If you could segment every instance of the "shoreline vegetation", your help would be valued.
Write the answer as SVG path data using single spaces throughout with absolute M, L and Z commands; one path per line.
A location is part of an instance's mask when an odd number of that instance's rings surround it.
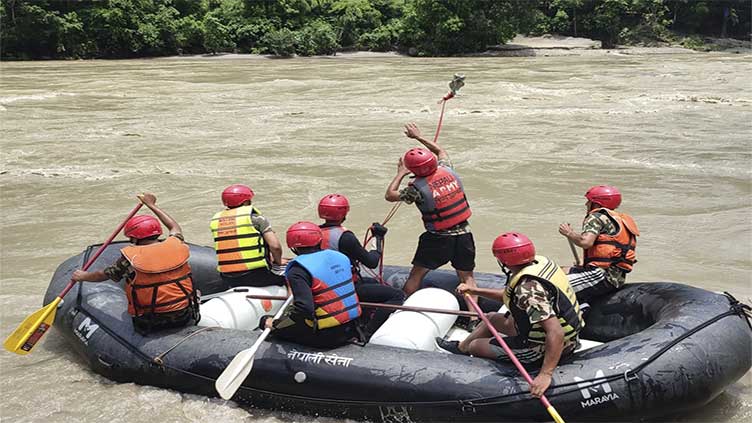
M 746 0 L 282 0 L 3 0 L 0 10 L 0 57 L 5 60 L 74 59 L 117 59 L 159 57 L 205 58 L 276 57 L 368 57 L 399 56 L 433 57 L 440 56 L 509 57 L 623 54 L 664 54 L 714 51 L 750 53 L 752 2 Z

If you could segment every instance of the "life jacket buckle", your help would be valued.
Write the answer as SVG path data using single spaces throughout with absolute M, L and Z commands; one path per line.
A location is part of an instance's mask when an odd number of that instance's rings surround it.
M 639 376 L 631 369 L 627 369 L 624 373 L 623 377 L 627 383 L 638 380 Z

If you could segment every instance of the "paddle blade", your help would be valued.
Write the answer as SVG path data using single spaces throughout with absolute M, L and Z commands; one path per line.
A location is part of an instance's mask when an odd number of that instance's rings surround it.
M 237 354 L 215 382 L 215 389 L 225 401 L 231 399 L 242 383 L 251 372 L 253 365 L 254 357 L 260 344 L 256 343 L 250 348 L 242 351 Z
M 547 410 L 554 420 L 555 423 L 566 423 L 553 406 L 549 406 L 548 408 L 547 406 Z
M 51 326 L 54 320 L 58 304 L 62 300 L 58 296 L 54 301 L 27 317 L 12 334 L 7 337 L 3 345 L 6 350 L 21 355 L 28 354 Z

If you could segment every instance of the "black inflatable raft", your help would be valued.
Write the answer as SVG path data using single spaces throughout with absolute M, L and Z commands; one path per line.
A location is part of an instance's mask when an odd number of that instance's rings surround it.
M 752 331 L 744 315 L 744 307 L 731 297 L 680 284 L 668 283 L 631 283 L 617 293 L 592 304 L 584 337 L 606 343 L 578 353 L 560 363 L 547 396 L 566 421 L 597 421 L 636 420 L 679 412 L 706 404 L 750 370 L 752 355 Z M 530 397 L 527 384 L 513 366 L 477 358 L 372 345 L 365 347 L 350 345 L 326 352 L 270 339 L 259 350 L 251 373 L 233 398 L 236 402 L 266 408 L 378 422 L 457 422 L 542 421 L 551 420 L 537 399 Z M 133 331 L 121 283 L 83 283 L 69 292 L 56 316 L 55 326 L 95 372 L 115 381 L 150 385 L 215 397 L 214 381 L 236 354 L 252 345 L 260 332 L 192 327 L 142 337 Z M 215 254 L 211 248 L 191 245 L 191 264 L 196 282 L 204 295 L 228 290 L 215 271 Z M 74 270 L 95 250 L 91 247 L 84 252 L 63 262 L 54 274 L 45 298 L 46 305 L 64 288 Z M 432 272 L 425 283 L 449 288 L 457 283 L 453 272 Z M 93 268 L 99 268 L 117 259 L 122 243 L 109 246 Z M 391 284 L 402 284 L 409 269 L 389 266 L 384 273 Z M 476 277 L 482 286 L 500 286 L 502 280 L 496 275 L 478 273 Z M 324 356 L 312 361 L 311 355 L 320 353 Z

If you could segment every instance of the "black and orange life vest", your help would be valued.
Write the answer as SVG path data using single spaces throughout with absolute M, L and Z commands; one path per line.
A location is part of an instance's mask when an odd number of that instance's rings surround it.
M 459 176 L 450 168 L 440 165 L 434 173 L 426 177 L 417 177 L 411 184 L 421 193 L 422 203 L 416 205 L 422 214 L 422 218 L 425 228 L 430 231 L 438 231 L 448 229 L 466 221 L 472 214 Z
M 189 247 L 177 238 L 169 236 L 165 241 L 147 245 L 131 245 L 122 249 L 122 253 L 135 271 L 135 276 L 126 282 L 126 294 L 128 301 L 128 311 L 131 316 L 140 316 L 167 313 L 182 310 L 190 306 L 197 307 L 196 295 L 194 291 L 189 262 Z
M 585 250 L 584 264 L 604 268 L 615 266 L 623 270 L 628 273 L 633 269 L 633 265 L 637 262 L 635 253 L 636 245 L 636 238 L 640 235 L 639 230 L 634 220 L 630 215 L 603 208 L 592 210 L 590 213 L 604 213 L 614 223 L 617 228 L 617 232 L 615 235 L 599 234 L 592 247 Z

